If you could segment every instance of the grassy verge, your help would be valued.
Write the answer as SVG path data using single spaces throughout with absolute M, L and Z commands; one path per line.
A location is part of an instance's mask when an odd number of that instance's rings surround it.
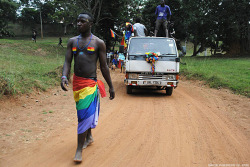
M 238 94 L 244 95 L 245 96 L 250 97 L 249 93 L 250 91 L 250 58 L 234 58 L 202 57 L 183 57 L 181 61 L 186 63 L 186 65 L 181 65 L 181 74 L 186 76 L 189 79 L 194 79 L 205 80 L 210 87 L 214 88 L 218 88 L 222 87 L 224 88 L 228 88 Z
M 55 85 L 59 85 L 60 78 L 62 67 L 64 61 L 64 57 L 66 50 L 66 45 L 67 39 L 65 39 L 63 45 L 65 46 L 64 48 L 57 46 L 58 42 L 58 38 L 47 38 L 42 40 L 38 40 L 37 43 L 33 43 L 30 39 L 0 39 L 0 97 L 4 94 L 6 95 L 11 94 L 24 93 L 28 93 L 35 89 L 41 90 L 45 90 Z

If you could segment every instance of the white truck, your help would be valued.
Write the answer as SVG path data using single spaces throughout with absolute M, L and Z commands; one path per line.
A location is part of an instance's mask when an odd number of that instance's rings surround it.
M 159 37 L 132 37 L 129 41 L 126 56 L 126 65 L 125 78 L 124 82 L 126 86 L 127 93 L 131 94 L 133 89 L 140 87 L 154 87 L 161 90 L 166 90 L 166 95 L 171 96 L 174 88 L 176 88 L 178 84 L 179 74 L 179 66 L 180 60 L 177 49 L 175 41 L 173 38 Z M 157 54 L 159 58 L 155 63 L 155 69 L 154 74 L 152 73 L 151 64 L 145 60 L 146 57 L 145 52 L 153 52 Z

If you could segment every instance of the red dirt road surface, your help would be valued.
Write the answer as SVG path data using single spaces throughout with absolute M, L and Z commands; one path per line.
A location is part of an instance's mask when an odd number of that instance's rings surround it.
M 77 165 L 73 162 L 77 141 L 77 119 L 73 94 L 71 89 L 67 92 L 62 91 L 59 87 L 44 93 L 39 92 L 17 98 L 1 99 L 0 107 L 0 167 L 68 167 L 72 166 L 93 167 L 193 167 L 224 166 L 228 165 L 235 166 L 249 166 L 250 162 L 249 144 L 250 134 L 250 123 L 249 119 L 250 113 L 250 102 L 248 98 L 233 94 L 227 90 L 221 90 L 211 89 L 201 83 L 193 81 L 180 80 L 179 86 L 174 91 L 172 96 L 165 96 L 165 91 L 137 90 L 131 95 L 126 94 L 125 86 L 123 83 L 124 75 L 118 71 L 110 71 L 116 92 L 116 98 L 112 101 L 107 98 L 101 99 L 101 108 L 98 126 L 93 131 L 94 143 L 83 150 L 83 162 Z

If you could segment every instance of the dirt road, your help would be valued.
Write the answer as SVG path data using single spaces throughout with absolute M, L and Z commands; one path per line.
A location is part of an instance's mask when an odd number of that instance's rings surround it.
M 83 163 L 76 166 L 91 167 L 203 167 L 220 165 L 243 166 L 249 166 L 250 162 L 249 144 L 250 134 L 250 123 L 249 119 L 250 113 L 250 103 L 249 99 L 241 96 L 235 95 L 226 90 L 219 90 L 211 89 L 198 82 L 181 80 L 178 88 L 174 90 L 173 95 L 169 97 L 165 96 L 165 91 L 138 90 L 132 95 L 125 94 L 125 87 L 123 83 L 124 75 L 117 71 L 110 71 L 116 91 L 116 98 L 111 101 L 107 98 L 101 99 L 101 110 L 99 124 L 93 131 L 94 143 L 83 151 Z M 0 167 L 8 166 L 59 167 L 75 166 L 73 159 L 76 147 L 77 136 L 76 131 L 77 123 L 75 107 L 72 95 L 72 91 L 62 92 L 59 87 L 46 93 L 38 93 L 21 97 L 17 99 L 1 99 L 0 124 L 1 128 L 0 139 Z

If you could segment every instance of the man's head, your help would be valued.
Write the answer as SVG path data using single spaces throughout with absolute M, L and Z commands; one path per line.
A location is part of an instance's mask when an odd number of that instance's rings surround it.
M 90 22 L 94 23 L 92 22 L 94 22 L 94 18 L 92 14 L 90 12 L 84 11 L 79 14 L 80 15 L 88 15 L 88 16 L 90 20 Z
M 136 23 L 140 23 L 141 21 L 141 20 L 138 16 L 135 20 Z
M 160 0 L 160 2 L 161 6 L 165 5 L 165 0 Z
M 80 13 L 77 19 L 77 26 L 78 30 L 80 33 L 84 33 L 88 31 L 90 31 L 91 27 L 92 27 L 93 21 L 94 20 L 92 15 L 90 13 L 86 12 L 81 12 L 83 13 Z

